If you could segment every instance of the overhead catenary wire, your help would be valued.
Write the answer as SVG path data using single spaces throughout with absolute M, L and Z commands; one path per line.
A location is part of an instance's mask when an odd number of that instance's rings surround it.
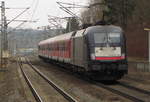
M 35 5 L 35 9 L 34 7 L 33 12 L 31 16 L 31 20 L 32 20 L 35 14 L 38 7 L 39 1 L 40 0 L 37 0 L 36 4 Z
M 16 19 L 28 10 L 30 8 L 27 8 L 19 14 L 17 16 L 7 23 L 7 25 L 14 21 Z
M 56 2 L 60 6 L 60 9 L 61 9 L 72 16 L 71 16 L 76 17 L 81 19 L 79 16 L 76 15 L 76 14 L 70 11 L 68 8 L 67 8 L 63 5 L 64 3 L 61 2 Z M 66 3 L 65 4 L 66 4 Z M 69 4 L 70 4 L 70 3 Z
M 80 7 L 89 7 L 86 5 L 81 5 L 69 3 L 60 2 L 58 2 L 62 4 L 74 6 L 74 4 L 77 8 L 77 6 Z
M 12 33 L 14 31 L 18 28 L 20 27 L 25 23 L 27 22 L 23 22 L 17 26 L 12 30 L 8 32 L 8 34 Z

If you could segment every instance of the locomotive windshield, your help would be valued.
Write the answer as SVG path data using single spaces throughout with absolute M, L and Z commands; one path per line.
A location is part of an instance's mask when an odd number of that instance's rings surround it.
M 94 35 L 94 39 L 95 43 L 120 43 L 120 38 L 121 34 L 119 33 L 106 33 L 108 34 L 104 33 L 95 33 Z
M 107 37 L 106 33 L 95 33 L 94 35 L 94 39 L 95 43 L 105 43 L 107 39 Z
M 111 43 L 120 43 L 120 33 L 109 33 L 108 36 L 108 42 Z

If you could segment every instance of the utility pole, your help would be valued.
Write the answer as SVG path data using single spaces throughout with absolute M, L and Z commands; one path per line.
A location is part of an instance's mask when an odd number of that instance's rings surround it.
M 18 26 L 15 28 L 17 28 L 23 24 L 23 23 L 28 22 L 28 21 L 29 20 L 15 20 L 19 17 L 29 9 L 29 7 L 27 8 L 7 8 L 5 7 L 5 3 L 3 0 L 1 3 L 0 9 L 1 7 L 1 40 L 0 38 L 1 42 L 1 46 L 0 55 L 1 53 L 0 58 L 0 64 L 2 68 L 5 64 L 6 67 L 8 57 L 9 57 L 8 47 L 8 43 L 7 34 L 11 32 L 7 32 L 7 28 L 9 24 L 15 21 L 20 22 L 24 22 L 22 23 Z M 14 18 L 11 20 L 7 20 L 5 14 L 5 10 L 7 9 L 25 9 L 23 11 Z M 37 22 L 35 21 L 29 21 L 30 22 Z
M 122 18 L 121 22 L 124 29 L 126 29 L 127 23 L 127 0 L 122 0 Z
M 6 31 L 7 27 L 6 24 L 7 26 L 6 22 L 5 9 L 5 3 L 3 0 L 1 3 L 1 66 L 2 68 L 5 61 L 4 60 L 5 55 L 4 57 L 4 55 L 5 53 L 3 52 L 7 50 L 6 38 L 7 39 Z

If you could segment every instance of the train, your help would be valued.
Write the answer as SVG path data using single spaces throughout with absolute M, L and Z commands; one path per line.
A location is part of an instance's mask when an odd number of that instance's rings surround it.
M 39 58 L 64 65 L 64 66 L 68 67 L 68 70 L 73 70 L 74 72 L 78 72 L 84 75 L 90 76 L 92 79 L 99 80 L 117 80 L 121 79 L 124 75 L 128 73 L 127 55 L 126 46 L 126 38 L 123 30 L 121 27 L 113 25 L 105 25 L 103 26 L 99 25 L 95 25 L 97 26 L 92 26 L 87 28 L 71 32 L 53 37 L 43 41 L 39 42 L 38 47 L 38 54 Z

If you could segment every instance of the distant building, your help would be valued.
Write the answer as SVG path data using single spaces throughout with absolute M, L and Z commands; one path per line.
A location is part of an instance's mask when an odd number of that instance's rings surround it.
M 127 52 L 129 60 L 131 59 L 141 61 L 148 61 L 149 57 L 149 53 L 148 42 L 149 38 L 148 40 L 148 32 L 144 30 L 143 25 L 137 22 L 138 23 L 133 23 L 131 22 L 130 24 L 130 21 L 126 29 L 125 30 L 126 39 L 127 45 Z

